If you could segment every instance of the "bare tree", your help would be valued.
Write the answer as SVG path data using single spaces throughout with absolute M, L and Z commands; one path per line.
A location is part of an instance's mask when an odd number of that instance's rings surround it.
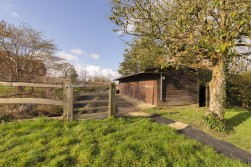
M 0 60 L 1 66 L 0 71 L 2 75 L 2 78 L 19 81 L 27 80 L 31 80 L 40 75 L 46 75 L 46 70 L 52 66 L 52 62 L 55 62 L 59 60 L 54 54 L 57 49 L 57 47 L 53 40 L 49 40 L 45 38 L 41 32 L 37 31 L 25 24 L 21 24 L 20 26 L 16 26 L 9 24 L 4 21 L 0 21 Z
M 81 69 L 80 74 L 79 78 L 80 76 L 80 78 L 83 82 L 87 82 L 87 74 L 86 65 L 83 69 Z
M 63 77 L 64 78 L 68 78 L 70 75 L 70 71 L 75 67 L 71 64 L 66 62 L 61 62 L 57 64 L 55 64 L 54 69 L 58 74 L 58 75 Z

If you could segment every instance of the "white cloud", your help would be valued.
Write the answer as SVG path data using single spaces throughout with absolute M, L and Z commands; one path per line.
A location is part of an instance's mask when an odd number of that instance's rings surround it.
M 77 61 L 80 59 L 76 56 L 65 52 L 60 52 L 59 51 L 58 56 L 66 60 L 73 61 Z
M 102 68 L 99 66 L 93 65 L 89 65 L 78 64 L 74 65 L 80 77 L 81 77 L 82 73 L 86 70 L 86 72 L 87 78 L 91 78 L 96 76 L 99 77 L 104 77 L 110 79 L 114 79 L 120 77 L 119 73 L 116 71 L 111 70 L 113 69 L 106 68 Z
M 98 60 L 100 57 L 101 56 L 95 53 L 89 53 L 80 49 L 72 49 L 71 48 L 70 53 L 77 55 L 81 55 L 86 56 L 94 60 Z
M 120 36 L 125 35 L 124 32 L 125 31 L 120 30 L 118 32 L 117 30 L 117 35 Z
M 133 32 L 135 29 L 135 25 L 132 23 L 128 25 L 127 28 L 128 33 L 129 32 Z
M 16 17 L 20 17 L 19 16 L 16 12 L 11 12 L 12 15 Z
M 92 59 L 97 60 L 101 57 L 97 54 L 91 53 L 90 56 Z
M 120 36 L 126 35 L 124 31 L 126 31 L 132 33 L 135 31 L 135 25 L 133 21 L 131 21 L 126 27 L 121 30 L 117 31 L 117 35 Z
M 97 60 L 101 57 L 97 54 L 93 53 L 88 53 L 80 49 L 72 49 L 68 52 L 63 52 L 63 51 L 58 53 L 58 56 L 66 60 L 67 61 L 71 61 L 71 65 L 72 63 L 76 69 L 78 73 L 80 78 L 83 78 L 83 73 L 86 69 L 86 74 L 88 79 L 90 79 L 94 77 L 104 77 L 112 80 L 113 79 L 120 77 L 119 73 L 116 71 L 111 70 L 113 69 L 107 68 L 103 68 L 99 66 L 94 65 L 90 65 L 82 64 L 81 61 L 82 63 L 80 56 L 87 56 L 95 60 Z
M 19 17 L 19 15 L 15 12 L 13 10 L 15 7 L 10 4 L 6 3 L 2 3 L 1 5 L 0 3 L 0 9 L 3 11 L 8 13 L 12 15 L 12 16 Z
M 80 55 L 85 55 L 86 53 L 87 52 L 80 50 L 82 49 L 72 49 L 69 51 L 73 54 Z

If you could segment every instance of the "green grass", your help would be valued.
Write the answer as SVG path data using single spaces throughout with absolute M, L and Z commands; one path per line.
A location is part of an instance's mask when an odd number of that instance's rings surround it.
M 182 166 L 237 166 L 249 166 L 236 160 L 230 159 L 222 155 L 218 154 L 211 148 L 201 144 L 194 140 L 189 139 L 177 134 L 174 130 L 166 126 L 157 124 L 152 122 L 148 119 L 138 118 L 114 118 L 98 121 L 67 122 L 47 120 L 43 118 L 38 118 L 40 119 L 18 122 L 13 122 L 0 124 L 0 166 L 92 166 Z
M 2 86 L 0 86 L 0 92 L 1 92 L 7 89 L 7 90 L 11 88 L 10 87 Z
M 151 113 L 160 114 L 168 118 L 173 119 L 177 121 L 183 122 L 203 131 L 219 139 L 227 141 L 251 153 L 251 129 L 250 131 L 251 123 L 251 110 L 248 110 L 240 108 L 233 108 L 225 109 L 225 118 L 226 128 L 228 132 L 226 133 L 222 133 L 211 130 L 208 126 L 206 122 L 203 121 L 203 116 L 205 116 L 205 111 L 206 113 L 207 108 L 200 108 L 192 105 L 190 106 L 180 106 L 162 109 L 148 109 L 144 110 Z
M 14 87 L 0 86 L 0 96 L 5 95 L 7 94 L 5 93 L 13 92 L 15 88 L 16 87 Z

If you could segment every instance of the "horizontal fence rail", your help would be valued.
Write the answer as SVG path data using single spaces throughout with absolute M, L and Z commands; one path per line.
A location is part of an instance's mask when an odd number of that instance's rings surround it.
M 108 105 L 108 99 L 100 99 L 96 100 L 95 101 L 93 100 L 85 100 L 75 101 L 74 104 L 83 104 L 92 103 L 103 102 L 107 102 Z
M 83 84 L 81 85 L 67 85 L 67 87 L 78 88 L 93 88 L 93 87 L 97 88 L 102 87 L 103 89 L 104 85 L 95 85 L 95 86 L 91 84 L 90 85 L 88 84 Z M 109 87 L 107 86 L 106 86 L 107 88 Z
M 74 93 L 75 98 L 76 97 L 83 96 L 92 96 L 103 95 L 107 95 L 108 97 L 109 93 L 107 92 L 78 92 Z
M 73 111 L 79 111 L 92 110 L 97 110 L 104 109 L 108 109 L 108 106 L 88 106 L 88 107 L 74 108 Z
M 68 85 L 65 87 L 78 88 L 82 88 L 86 86 L 84 85 Z
M 17 87 L 21 86 L 32 87 L 47 88 L 63 88 L 63 84 L 46 84 L 34 83 L 18 82 L 0 82 L 0 86 L 10 86 Z
M 0 98 L 0 104 L 44 104 L 59 105 L 63 105 L 63 101 L 50 99 L 36 98 Z

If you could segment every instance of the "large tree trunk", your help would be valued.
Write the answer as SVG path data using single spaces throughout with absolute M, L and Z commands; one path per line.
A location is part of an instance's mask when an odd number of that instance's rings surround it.
M 210 98 L 209 109 L 209 113 L 213 113 L 217 115 L 220 120 L 224 120 L 224 108 L 226 96 L 226 81 L 225 68 L 225 64 L 224 60 L 220 59 L 215 59 L 214 61 L 213 59 L 212 75 L 212 79 L 209 84 Z

